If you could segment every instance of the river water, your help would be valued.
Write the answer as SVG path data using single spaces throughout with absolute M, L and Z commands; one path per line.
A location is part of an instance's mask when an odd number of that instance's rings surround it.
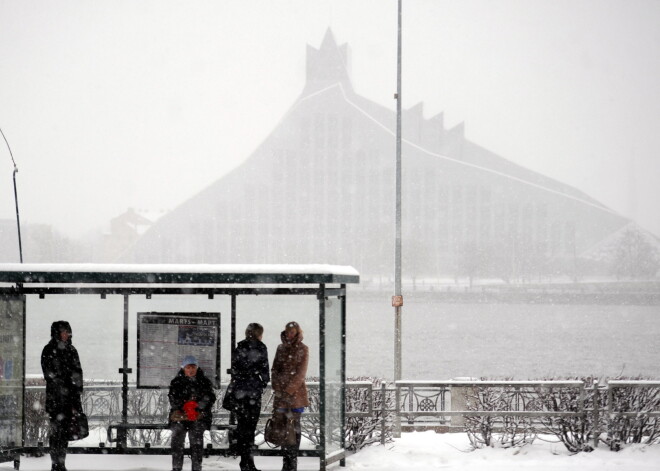
M 441 380 L 459 377 L 511 378 L 519 380 L 593 375 L 597 377 L 638 376 L 660 378 L 660 306 L 553 304 L 492 304 L 440 303 L 408 296 L 403 308 L 402 379 L 419 380 Z M 49 339 L 49 326 L 53 320 L 66 319 L 73 325 L 73 342 L 79 350 L 86 378 L 120 380 L 118 370 L 122 365 L 123 301 L 122 296 L 65 296 L 49 295 L 44 299 L 28 296 L 27 349 L 26 369 L 29 375 L 40 375 L 39 357 L 42 347 Z M 364 298 L 349 292 L 347 311 L 347 373 L 348 377 L 371 376 L 389 379 L 393 378 L 394 320 L 389 296 Z M 272 360 L 284 323 L 297 320 L 305 330 L 305 341 L 311 348 L 309 375 L 318 375 L 318 304 L 314 297 L 245 296 L 238 298 L 238 340 L 248 322 L 261 322 L 265 328 L 264 338 Z M 203 296 L 155 296 L 150 300 L 133 295 L 130 299 L 129 336 L 129 364 L 135 371 L 137 312 L 221 312 L 221 372 L 229 367 L 229 345 L 230 305 L 228 296 L 218 296 L 211 301 Z

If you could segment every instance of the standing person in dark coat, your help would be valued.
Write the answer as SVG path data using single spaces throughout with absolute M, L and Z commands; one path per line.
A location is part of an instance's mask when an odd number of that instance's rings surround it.
M 72 330 L 70 324 L 66 321 L 56 321 L 51 326 L 51 340 L 43 349 L 41 357 L 41 364 L 46 386 L 46 411 L 50 417 L 49 444 L 52 466 L 51 471 L 66 471 L 65 462 L 69 437 L 68 426 L 73 415 L 82 412 L 81 396 L 83 389 L 83 375 L 78 352 L 72 344 Z
M 172 456 L 172 465 L 173 471 L 181 471 L 183 466 L 185 437 L 187 433 L 190 442 L 192 463 L 192 471 L 202 471 L 203 443 L 204 431 L 210 429 L 212 422 L 212 408 L 216 399 L 211 381 L 205 375 L 194 356 L 190 355 L 184 358 L 181 365 L 181 369 L 171 382 L 168 395 L 170 403 L 170 420 Z
M 296 436 L 296 444 L 289 446 L 282 446 L 283 456 L 283 471 L 296 471 L 298 453 L 301 441 L 301 415 L 310 404 L 305 380 L 309 359 L 309 349 L 303 342 L 303 331 L 297 322 L 288 322 L 281 334 L 281 343 L 277 349 L 272 368 L 272 386 L 274 393 L 273 407 L 277 411 L 285 413 L 288 419 L 293 419 Z
M 258 323 L 250 323 L 247 327 L 245 333 L 246 338 L 237 344 L 232 357 L 232 368 L 233 396 L 230 400 L 237 419 L 237 447 L 241 457 L 240 466 L 241 471 L 259 471 L 255 466 L 252 451 L 254 444 L 256 427 L 260 416 L 262 394 L 270 379 L 269 365 L 267 347 L 262 341 L 264 328 Z

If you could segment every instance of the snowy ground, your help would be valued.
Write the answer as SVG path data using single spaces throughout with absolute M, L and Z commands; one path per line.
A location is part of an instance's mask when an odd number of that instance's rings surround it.
M 629 471 L 660 470 L 660 446 L 630 446 L 617 453 L 602 447 L 591 453 L 569 454 L 561 443 L 551 443 L 540 441 L 521 449 L 484 449 L 470 452 L 466 434 L 437 434 L 433 432 L 406 433 L 386 446 L 375 445 L 347 458 L 346 471 L 395 471 L 404 470 L 425 471 L 429 470 L 492 471 L 524 470 L 529 471 L 593 471 L 612 470 Z M 67 468 L 71 471 L 108 471 L 115 470 L 138 471 L 161 471 L 170 469 L 170 456 L 128 456 L 70 455 L 67 460 Z M 204 470 L 239 470 L 238 460 L 230 458 L 210 457 L 204 461 Z M 21 460 L 21 471 L 41 471 L 50 469 L 48 458 L 23 458 Z M 255 457 L 257 468 L 263 471 L 280 471 L 282 459 L 273 457 Z M 318 459 L 300 458 L 299 470 L 314 470 L 319 468 Z M 0 463 L 0 471 L 12 470 L 12 463 Z M 190 461 L 184 463 L 184 470 L 190 470 Z

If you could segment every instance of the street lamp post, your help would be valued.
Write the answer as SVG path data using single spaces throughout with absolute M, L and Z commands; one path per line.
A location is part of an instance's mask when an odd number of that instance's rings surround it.
M 23 263 L 22 246 L 21 233 L 19 211 L 17 192 L 16 175 L 18 171 L 11 149 L 2 129 L 0 129 L 0 133 L 4 140 L 9 151 L 12 162 L 14 166 L 13 175 L 13 183 L 15 199 L 15 203 L 17 224 L 18 235 L 19 253 L 19 257 L 20 263 Z
M 401 218 L 402 214 L 401 199 L 402 174 L 401 169 L 401 111 L 402 103 L 401 90 L 402 34 L 402 0 L 398 0 L 398 27 L 397 50 L 397 91 L 395 97 L 397 101 L 396 136 L 396 207 L 395 211 L 396 217 L 395 242 L 395 291 L 392 300 L 392 304 L 395 310 L 394 378 L 395 381 L 402 379 L 402 338 L 401 323 L 403 301 L 401 281 L 402 241 Z M 396 435 L 400 436 L 400 421 L 396 420 Z

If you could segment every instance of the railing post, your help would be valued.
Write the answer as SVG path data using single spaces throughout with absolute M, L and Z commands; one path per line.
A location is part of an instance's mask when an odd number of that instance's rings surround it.
M 600 393 L 599 388 L 599 384 L 598 380 L 594 380 L 593 389 L 594 393 L 593 396 L 594 405 L 593 410 L 593 431 L 592 429 L 593 437 L 593 447 L 594 449 L 598 447 L 599 437 L 600 436 L 599 423 L 600 408 L 599 399 Z
M 393 435 L 396 439 L 401 437 L 401 430 L 400 421 L 401 409 L 400 405 L 401 401 L 400 392 L 400 387 L 395 380 L 394 382 L 395 398 L 394 422 L 395 424 L 393 428 Z
M 450 389 L 451 412 L 462 411 L 467 411 L 468 394 L 474 395 L 476 390 L 474 384 L 470 386 L 464 384 L 460 386 L 451 384 Z M 465 415 L 461 414 L 462 415 L 450 415 L 450 427 L 463 427 L 465 424 Z M 451 379 L 454 381 L 463 381 L 461 382 L 475 381 L 475 378 L 469 377 L 456 377 Z
M 407 421 L 409 425 L 413 425 L 414 427 L 414 418 L 410 413 L 414 411 L 414 403 L 413 396 L 414 392 L 413 387 L 412 385 L 409 386 L 408 395 L 408 411 L 409 413 L 407 417 Z
M 616 449 L 616 435 L 613 431 L 614 416 L 613 393 L 613 389 L 608 380 L 607 387 L 607 425 L 608 423 L 607 431 L 607 435 L 608 441 L 610 445 L 610 449 Z
M 386 423 L 386 415 L 387 411 L 386 406 L 386 384 L 384 381 L 381 385 L 381 441 L 381 445 L 385 445 Z
M 374 415 L 373 408 L 374 404 L 374 400 L 373 383 L 369 384 L 367 389 L 368 399 L 368 411 L 370 415 L 370 416 Z

